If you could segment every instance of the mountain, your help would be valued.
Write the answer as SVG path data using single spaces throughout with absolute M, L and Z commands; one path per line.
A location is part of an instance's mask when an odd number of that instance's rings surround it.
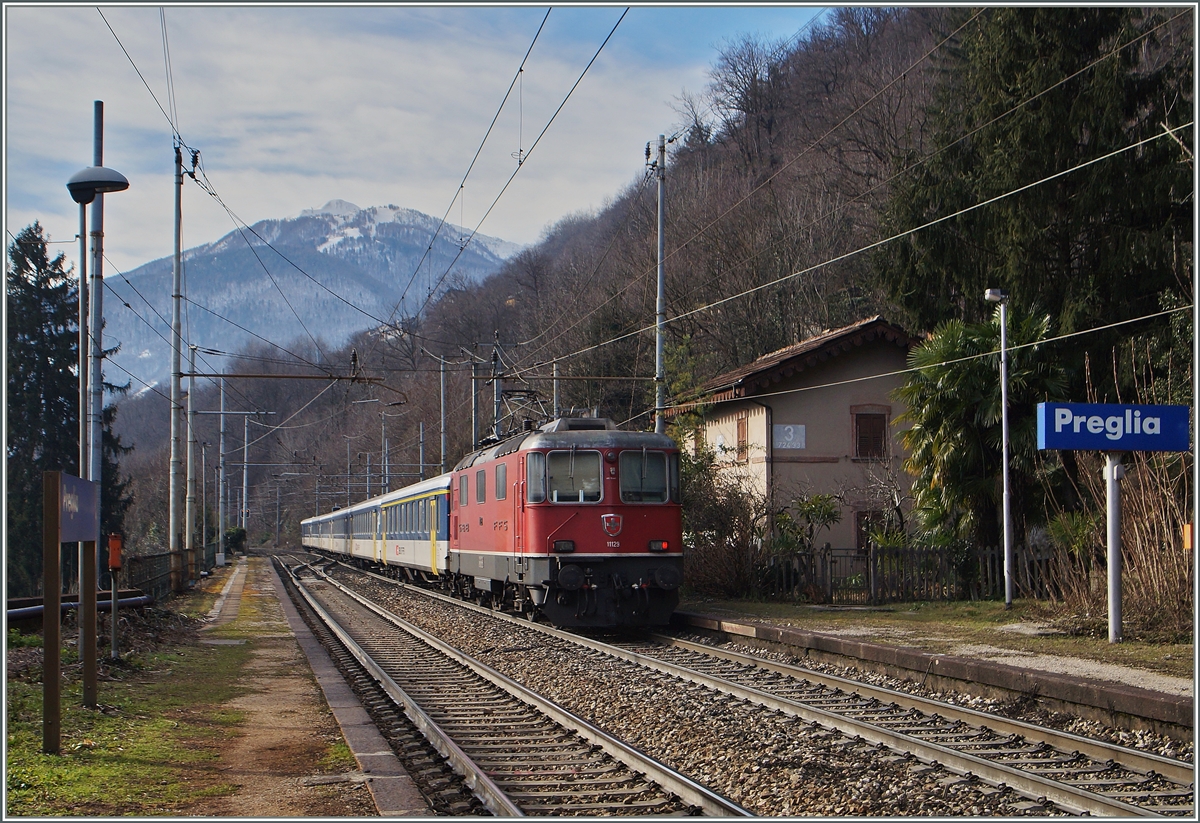
M 431 289 L 480 282 L 522 247 L 497 238 L 477 234 L 463 250 L 462 243 L 470 231 L 445 223 L 426 256 L 439 220 L 422 213 L 392 205 L 362 209 L 343 200 L 332 200 L 320 209 L 302 211 L 298 217 L 264 221 L 183 253 L 183 343 L 233 353 L 262 338 L 287 348 L 297 340 L 319 339 L 322 348 L 339 348 L 355 333 L 419 311 Z M 169 379 L 172 258 L 164 257 L 141 266 L 125 275 L 106 277 L 104 345 L 121 345 L 107 377 L 119 383 L 133 376 L 133 393 L 145 389 L 144 384 L 163 384 Z

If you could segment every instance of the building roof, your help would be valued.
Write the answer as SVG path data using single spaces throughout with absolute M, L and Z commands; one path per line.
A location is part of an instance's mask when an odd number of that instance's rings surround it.
M 765 390 L 773 384 L 872 341 L 879 340 L 892 343 L 906 351 L 918 341 L 901 328 L 888 322 L 880 315 L 834 330 L 828 330 L 811 338 L 762 356 L 750 363 L 720 375 L 706 383 L 702 390 L 706 402 L 721 402 L 753 395 Z

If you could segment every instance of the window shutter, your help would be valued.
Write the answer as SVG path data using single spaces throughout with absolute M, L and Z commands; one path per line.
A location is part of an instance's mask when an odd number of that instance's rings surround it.
M 862 413 L 856 415 L 856 457 L 863 458 L 885 458 L 886 432 L 886 415 L 873 413 Z

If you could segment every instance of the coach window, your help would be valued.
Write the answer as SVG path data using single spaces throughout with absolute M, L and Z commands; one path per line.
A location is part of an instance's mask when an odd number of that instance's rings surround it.
M 494 495 L 496 500 L 506 500 L 507 478 L 507 464 L 503 463 L 497 463 L 495 467 L 495 484 Z
M 459 505 L 460 507 L 468 505 L 468 478 L 465 474 L 460 476 L 459 481 Z
M 625 502 L 664 503 L 668 498 L 666 454 L 659 452 L 652 452 L 644 449 L 638 451 L 630 450 L 621 452 L 619 464 L 621 501 Z
M 486 502 L 486 469 L 482 469 L 476 472 L 476 501 L 480 504 Z
M 546 461 L 545 454 L 540 452 L 530 452 L 526 460 L 526 484 L 527 502 L 532 503 L 544 502 L 546 498 Z
M 548 488 L 552 502 L 595 502 L 601 500 L 601 457 L 599 452 L 573 449 L 550 452 L 547 457 Z

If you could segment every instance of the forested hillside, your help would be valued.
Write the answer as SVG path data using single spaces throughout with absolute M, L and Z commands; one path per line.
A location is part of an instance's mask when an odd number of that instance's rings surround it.
M 978 322 L 991 316 L 984 289 L 1007 288 L 1014 314 L 1049 316 L 1048 334 L 1079 333 L 1052 350 L 1075 397 L 1111 398 L 1148 378 L 1186 389 L 1191 332 L 1186 313 L 1167 314 L 1108 331 L 1093 330 L 1190 304 L 1192 270 L 1193 12 L 1190 8 L 832 9 L 798 40 L 784 45 L 747 37 L 724 45 L 705 88 L 680 95 L 666 166 L 666 289 L 671 402 L 683 400 L 709 377 L 815 333 L 880 313 L 920 335 L 950 320 Z M 455 290 L 395 328 L 367 330 L 336 354 L 262 346 L 229 370 L 302 369 L 278 361 L 319 363 L 348 375 L 353 354 L 357 374 L 383 384 L 230 380 L 229 408 L 273 410 L 281 427 L 251 448 L 251 462 L 304 465 L 250 470 L 252 532 L 273 532 L 277 489 L 286 533 L 302 515 L 364 493 L 368 453 L 377 479 L 385 434 L 391 466 L 416 473 L 419 422 L 425 424 L 427 473 L 439 468 L 440 359 L 445 361 L 449 464 L 470 447 L 470 359 L 489 375 L 494 342 L 508 388 L 535 391 L 548 403 L 553 360 L 564 380 L 563 406 L 593 408 L 631 427 L 648 427 L 653 399 L 657 182 L 649 171 L 595 213 L 568 215 L 481 285 Z M 121 414 L 137 441 L 137 458 L 126 461 L 140 485 L 131 521 L 165 523 L 165 489 L 150 489 L 150 478 L 165 476 L 165 401 L 148 395 Z M 482 429 L 490 427 L 492 387 L 476 381 Z M 207 382 L 197 388 L 197 407 L 216 409 L 215 391 Z M 198 439 L 216 444 L 215 419 L 204 418 Z

